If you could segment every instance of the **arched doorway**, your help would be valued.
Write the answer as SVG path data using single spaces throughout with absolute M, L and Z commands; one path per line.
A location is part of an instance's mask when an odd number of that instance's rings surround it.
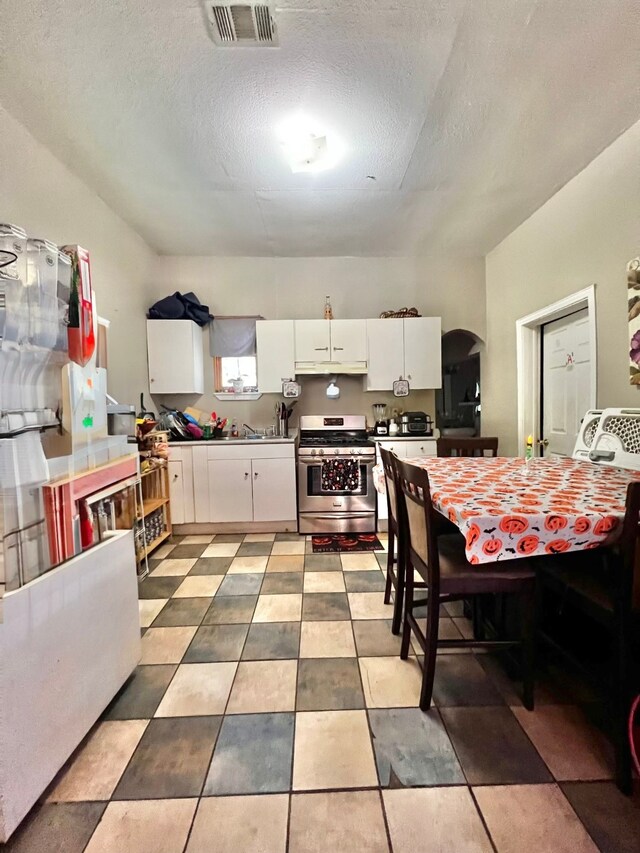
M 474 333 L 464 329 L 457 329 L 446 332 L 442 337 L 442 388 L 436 391 L 436 423 L 441 435 L 463 435 L 472 436 L 481 434 L 481 396 L 480 385 L 481 381 L 480 360 L 484 342 Z

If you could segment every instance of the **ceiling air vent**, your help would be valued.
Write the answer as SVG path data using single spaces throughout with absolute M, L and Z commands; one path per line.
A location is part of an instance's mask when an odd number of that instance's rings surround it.
M 204 5 L 210 35 L 215 43 L 220 46 L 277 46 L 279 42 L 274 17 L 268 4 L 260 3 L 250 3 L 238 4 L 234 3 L 216 4 L 205 0 Z

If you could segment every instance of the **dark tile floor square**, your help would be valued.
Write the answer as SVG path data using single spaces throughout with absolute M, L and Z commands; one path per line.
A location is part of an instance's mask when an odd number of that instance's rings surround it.
M 504 705 L 504 700 L 474 656 L 470 654 L 447 654 L 438 656 L 435 672 L 433 695 L 434 703 L 438 706 L 461 706 Z
M 296 711 L 325 710 L 343 710 L 360 709 L 365 707 L 358 664 L 356 658 L 335 659 L 328 658 L 324 659 L 300 659 L 298 669 Z
M 339 553 L 331 554 L 308 554 L 305 556 L 304 567 L 305 571 L 313 572 L 314 571 L 342 571 L 342 566 Z
M 232 624 L 230 625 L 202 625 L 197 631 L 183 658 L 183 663 L 196 663 L 230 661 L 236 661 L 240 658 L 249 626 L 245 624 Z
M 304 576 L 302 572 L 275 572 L 270 574 L 266 574 L 260 591 L 262 595 L 269 594 L 278 594 L 301 593 L 303 589 L 303 584 Z
M 369 592 L 384 591 L 385 587 L 385 579 L 380 571 L 357 571 L 355 572 L 345 572 L 344 575 L 347 592 Z
M 109 720 L 148 719 L 153 716 L 175 672 L 177 665 L 160 665 L 138 666 L 133 675 L 118 694 L 105 713 L 103 718 Z
M 224 575 L 230 567 L 233 557 L 200 557 L 196 562 L 188 574 L 191 575 Z
M 603 853 L 637 853 L 640 849 L 640 783 L 637 779 L 634 784 L 634 791 L 631 797 L 624 796 L 612 782 L 580 782 L 562 783 L 560 787 L 592 837 Z
M 271 542 L 246 542 L 241 544 L 236 555 L 237 557 L 248 556 L 268 556 L 271 554 L 272 544 Z
M 102 802 L 70 802 L 68 803 L 47 803 L 36 805 L 2 850 L 6 853 L 82 853 L 101 818 L 107 804 Z
M 301 541 L 305 538 L 296 532 L 285 532 L 276 534 L 275 541 Z
M 114 800 L 189 797 L 196 797 L 200 795 L 222 719 L 217 716 L 152 719 L 146 729 L 113 795 Z
M 213 539 L 213 543 L 243 543 L 246 534 L 216 534 Z
M 294 714 L 290 713 L 235 715 L 225 717 L 220 733 L 204 789 L 204 795 L 271 793 L 288 791 L 290 787 L 294 725 Z
M 239 574 L 227 575 L 222 582 L 217 592 L 216 597 L 253 595 L 259 593 L 263 578 L 263 574 L 252 574 Z
M 388 557 L 387 552 L 376 551 L 376 557 L 380 567 L 386 571 L 387 567 Z
M 287 622 L 285 623 L 254 623 L 250 627 L 242 655 L 242 660 L 262 660 L 295 659 L 298 655 L 300 639 L 300 622 Z
M 148 577 L 138 585 L 138 598 L 143 600 L 154 599 L 169 599 L 177 589 L 183 581 L 183 577 L 176 577 L 169 576 L 165 577 Z
M 200 624 L 213 599 L 202 597 L 195 598 L 173 598 L 169 600 L 152 624 L 153 628 L 162 627 L 191 626 Z
M 337 621 L 350 619 L 350 612 L 346 593 L 314 593 L 303 595 L 303 602 L 302 617 L 303 621 Z
M 187 559 L 200 558 L 207 546 L 206 544 L 180 544 L 173 549 L 169 555 L 171 559 Z
M 391 620 L 356 620 L 352 622 L 358 656 L 364 657 L 393 656 L 400 655 L 401 637 L 391 634 Z M 351 574 L 360 574 L 356 572 Z
M 534 784 L 554 781 L 544 762 L 508 707 L 502 706 L 482 707 L 443 707 L 440 712 L 469 784 L 473 785 L 492 784 Z
M 373 737 L 373 744 L 381 784 L 385 787 L 401 787 L 464 784 L 465 779 L 453 747 L 437 710 L 432 708 L 427 714 L 416 708 L 370 709 L 368 713 Z
M 251 596 L 243 596 L 215 597 L 203 619 L 203 625 L 222 624 L 239 624 L 251 622 L 256 604 L 257 600 L 257 595 Z

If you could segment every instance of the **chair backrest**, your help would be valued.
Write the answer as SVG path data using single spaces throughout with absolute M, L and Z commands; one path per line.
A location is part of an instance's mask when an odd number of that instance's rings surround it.
M 437 525 L 434 517 L 435 511 L 432 505 L 428 473 L 423 469 L 396 459 L 395 464 L 399 494 L 407 530 L 407 554 L 411 563 L 428 583 L 431 595 L 438 595 L 439 583 L 439 560 L 437 544 Z
M 386 480 L 386 492 L 389 524 L 393 524 L 396 534 L 399 528 L 398 499 L 396 484 L 395 455 L 390 451 L 380 446 L 379 450 Z
M 598 412 L 594 411 L 587 412 L 573 454 L 575 458 L 585 458 L 591 462 L 636 470 L 640 470 L 640 408 L 608 408 Z M 599 415 L 597 425 L 591 427 L 591 432 L 585 424 L 589 418 L 595 422 L 595 415 Z M 582 444 L 586 445 L 591 438 L 587 452 L 582 449 Z
M 498 448 L 498 437 L 442 437 L 437 440 L 437 455 L 440 457 L 479 457 L 486 456 L 493 457 L 497 456 Z

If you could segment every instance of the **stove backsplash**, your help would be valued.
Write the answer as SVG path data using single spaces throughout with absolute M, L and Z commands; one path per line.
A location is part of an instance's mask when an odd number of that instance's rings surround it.
M 327 399 L 326 388 L 332 376 L 315 376 L 297 377 L 302 386 L 302 392 L 295 407 L 289 427 L 297 430 L 299 414 L 362 414 L 366 416 L 368 426 L 373 426 L 372 404 L 377 403 L 386 403 L 389 417 L 393 408 L 405 411 L 424 411 L 435 420 L 435 390 L 411 391 L 408 397 L 396 398 L 392 392 L 364 392 L 363 387 L 363 376 L 339 375 L 337 383 L 340 389 L 339 399 Z M 206 412 L 216 411 L 221 417 L 237 418 L 240 424 L 246 423 L 255 428 L 267 426 L 274 422 L 274 408 L 276 402 L 283 399 L 279 394 L 264 394 L 256 401 L 219 400 L 211 393 L 198 398 L 185 395 L 154 397 L 156 410 L 161 403 L 179 408 L 191 405 Z

